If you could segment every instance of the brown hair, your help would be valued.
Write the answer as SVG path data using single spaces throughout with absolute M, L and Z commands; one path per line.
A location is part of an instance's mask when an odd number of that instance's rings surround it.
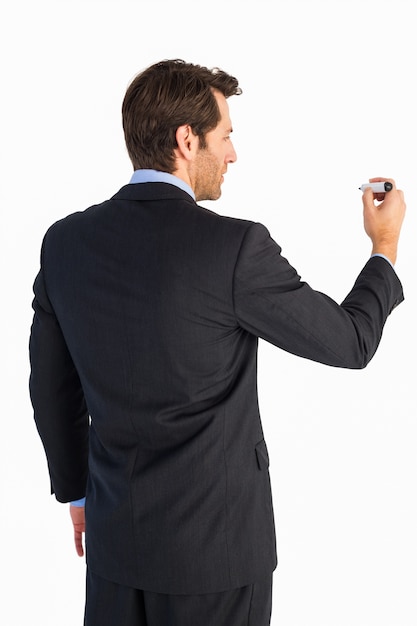
M 218 68 L 209 69 L 203 66 L 192 64 L 179 59 L 161 61 L 149 67 L 135 77 L 127 88 L 122 107 L 122 118 L 127 150 L 135 170 L 142 168 L 156 169 L 172 173 L 175 168 L 176 129 L 181 126 L 188 123 L 199 138 L 201 148 L 205 147 L 205 134 L 215 128 L 220 120 L 220 112 L 212 90 L 218 90 L 227 98 L 241 93 L 237 79 Z

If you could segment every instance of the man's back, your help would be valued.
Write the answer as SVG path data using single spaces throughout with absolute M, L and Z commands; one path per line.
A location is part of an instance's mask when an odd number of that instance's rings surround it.
M 243 329 L 235 316 L 233 296 L 234 273 L 243 239 L 252 223 L 221 217 L 196 205 L 186 193 L 165 183 L 130 185 L 122 189 L 112 200 L 57 222 L 46 236 L 43 254 L 45 288 L 79 377 L 91 420 L 89 472 L 86 513 L 89 530 L 87 537 L 88 562 L 93 571 L 127 585 L 170 593 L 219 591 L 249 583 L 254 572 L 275 567 L 275 546 L 266 448 L 259 416 L 256 389 L 256 360 L 257 338 Z

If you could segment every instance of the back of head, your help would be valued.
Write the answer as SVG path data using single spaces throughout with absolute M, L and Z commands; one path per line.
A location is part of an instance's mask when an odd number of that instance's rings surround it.
M 241 93 L 237 79 L 218 68 L 209 69 L 205 67 L 176 59 L 161 61 L 149 67 L 135 77 L 127 89 L 122 107 L 122 116 L 126 145 L 134 169 L 155 169 L 172 173 L 175 168 L 176 129 L 187 123 L 200 140 L 200 144 L 203 148 L 206 133 L 215 128 L 221 118 L 213 90 L 218 90 L 227 98 Z

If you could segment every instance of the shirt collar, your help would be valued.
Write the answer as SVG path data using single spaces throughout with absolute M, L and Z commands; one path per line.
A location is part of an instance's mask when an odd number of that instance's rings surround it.
M 174 185 L 186 192 L 195 200 L 195 195 L 191 187 L 181 179 L 169 173 L 150 169 L 138 169 L 140 170 L 135 170 L 130 180 L 130 184 L 156 182 L 161 182 Z

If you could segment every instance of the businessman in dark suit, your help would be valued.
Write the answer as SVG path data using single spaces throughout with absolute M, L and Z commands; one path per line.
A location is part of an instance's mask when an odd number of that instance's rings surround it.
M 377 350 L 387 317 L 404 296 L 393 266 L 405 208 L 402 192 L 396 189 L 377 197 L 368 188 L 363 195 L 365 228 L 373 244 L 372 254 L 341 305 L 303 283 L 262 224 L 220 216 L 196 204 L 201 200 L 218 198 L 228 165 L 236 161 L 227 98 L 240 93 L 237 80 L 228 74 L 176 60 L 157 63 L 137 76 L 127 90 L 122 110 L 126 143 L 134 168 L 133 179 L 109 200 L 56 222 L 44 236 L 40 270 L 34 284 L 34 314 L 30 342 L 31 373 L 30 388 L 36 424 L 45 449 L 53 492 L 59 502 L 70 502 L 77 553 L 83 554 L 82 538 L 85 530 L 87 567 L 86 626 L 264 626 L 271 622 L 272 574 L 277 564 L 267 450 L 258 409 L 256 360 L 259 337 L 291 353 L 335 367 L 364 368 Z

